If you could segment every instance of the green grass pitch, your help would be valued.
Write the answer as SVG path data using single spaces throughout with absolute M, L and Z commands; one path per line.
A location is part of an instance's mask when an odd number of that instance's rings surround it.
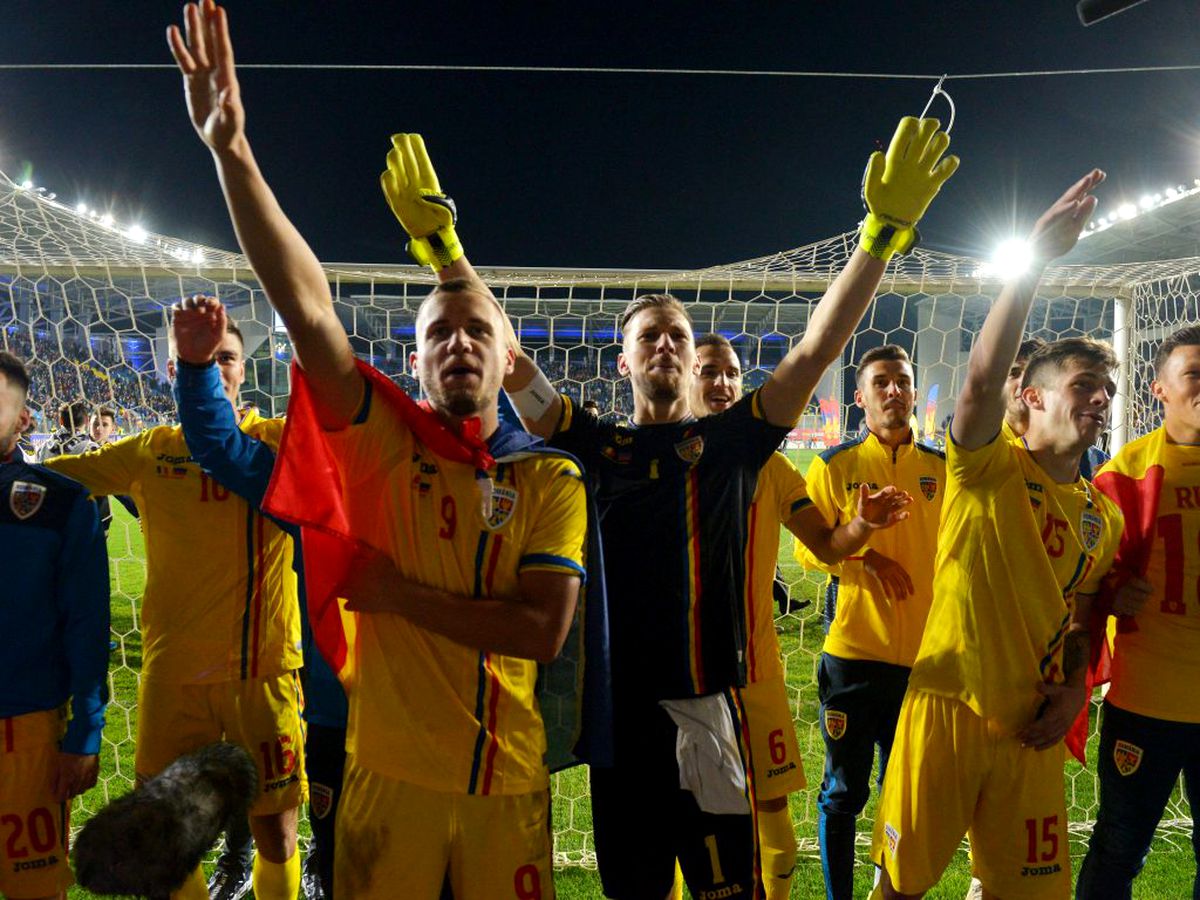
M 112 625 L 117 647 L 110 667 L 112 698 L 106 727 L 99 785 L 77 802 L 71 818 L 77 827 L 109 798 L 125 793 L 133 781 L 133 751 L 136 728 L 136 673 L 142 664 L 137 601 L 143 589 L 143 544 L 139 526 L 118 504 L 113 504 L 115 519 L 109 538 L 113 595 Z M 783 534 L 779 561 L 786 579 L 793 584 L 793 596 L 815 600 L 810 606 L 779 621 L 780 642 L 787 664 L 787 683 L 797 700 L 797 725 L 809 789 L 792 795 L 790 803 L 802 849 L 791 896 L 795 898 L 816 898 L 825 895 L 820 864 L 815 852 L 816 828 L 815 797 L 822 771 L 823 747 L 817 727 L 817 706 L 814 666 L 823 640 L 817 597 L 821 583 L 793 563 L 791 535 Z M 1134 898 L 1181 898 L 1190 896 L 1195 868 L 1187 836 L 1177 833 L 1157 839 L 1144 872 L 1134 884 Z M 586 771 L 577 768 L 557 776 L 553 817 L 559 836 L 557 851 L 570 851 L 590 847 L 590 808 L 588 804 Z M 602 896 L 597 872 L 578 866 L 567 866 L 556 871 L 557 895 L 564 900 L 591 900 Z M 1093 781 L 1072 760 L 1067 771 L 1068 802 L 1072 819 L 1082 818 L 1082 811 L 1094 808 Z M 927 895 L 932 898 L 964 898 L 969 884 L 969 864 L 965 851 L 958 853 L 940 884 Z M 865 897 L 871 888 L 872 871 L 866 863 L 866 843 L 875 801 L 874 795 L 860 821 L 860 865 L 856 868 L 855 895 Z M 790 451 L 790 455 L 804 472 L 814 451 Z M 1085 849 L 1082 837 L 1072 836 L 1072 855 L 1076 868 Z M 72 900 L 94 896 L 78 887 L 68 892 Z M 1095 740 L 1093 736 L 1089 759 L 1095 759 Z

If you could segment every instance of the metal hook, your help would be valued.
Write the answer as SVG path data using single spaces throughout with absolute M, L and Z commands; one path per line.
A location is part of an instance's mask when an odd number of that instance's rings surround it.
M 930 109 L 934 101 L 939 94 L 945 97 L 947 103 L 950 109 L 950 117 L 948 125 L 944 129 L 945 133 L 949 135 L 953 127 L 956 112 L 955 105 L 950 95 L 944 90 L 942 86 L 948 75 L 944 73 L 936 84 L 931 93 L 930 97 L 921 113 L 920 118 L 924 118 Z

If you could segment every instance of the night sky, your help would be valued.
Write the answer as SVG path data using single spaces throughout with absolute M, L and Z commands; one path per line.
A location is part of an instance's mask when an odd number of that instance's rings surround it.
M 899 115 L 920 113 L 934 81 L 677 75 L 395 71 L 244 71 L 241 76 L 250 140 L 283 206 L 324 261 L 405 262 L 402 236 L 376 184 L 393 130 L 422 132 L 447 192 L 458 202 L 463 243 L 476 264 L 580 267 L 689 268 L 749 258 L 811 242 L 851 228 L 862 213 L 857 195 L 863 164 L 878 140 L 886 145 Z M 1085 30 L 1076 19 L 1073 0 L 942 0 L 885 4 L 846 2 L 642 4 L 299 2 L 232 0 L 228 7 L 239 62 L 562 66 L 937 73 L 1200 64 L 1200 5 L 1191 0 L 1154 0 Z M 1095 164 L 1110 172 L 1100 207 L 1200 177 L 1200 71 L 948 81 L 958 111 L 951 145 L 964 161 L 921 227 L 927 248 L 984 255 L 1018 223 L 1022 229 L 1072 180 Z M 0 170 L 57 192 L 61 201 L 111 209 L 118 221 L 217 247 L 236 247 L 209 158 L 187 120 L 179 77 L 172 71 L 0 71 Z M 170 63 L 163 29 L 179 17 L 179 4 L 138 0 L 116 3 L 7 0 L 2 9 L 0 63 Z

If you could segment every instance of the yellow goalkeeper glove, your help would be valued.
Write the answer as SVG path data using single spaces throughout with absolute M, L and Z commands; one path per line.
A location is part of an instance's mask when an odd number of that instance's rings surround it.
M 428 265 L 436 272 L 462 257 L 464 251 L 454 228 L 457 218 L 455 203 L 442 192 L 420 134 L 396 134 L 391 137 L 393 147 L 387 157 L 387 169 L 380 177 L 382 189 L 391 209 L 411 239 L 407 245 L 408 253 L 421 265 Z
M 864 174 L 862 189 L 863 202 L 868 211 L 860 230 L 860 245 L 865 252 L 886 262 L 895 253 L 907 253 L 920 240 L 916 225 L 943 184 L 958 169 L 959 159 L 955 156 L 943 156 L 949 144 L 949 136 L 940 130 L 938 119 L 905 117 L 900 122 L 885 155 L 880 150 L 872 154 Z

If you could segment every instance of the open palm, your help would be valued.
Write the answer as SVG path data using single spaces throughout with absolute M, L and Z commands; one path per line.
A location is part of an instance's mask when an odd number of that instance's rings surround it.
M 221 151 L 231 146 L 243 133 L 245 117 L 236 76 L 232 49 L 225 10 L 210 0 L 203 0 L 202 4 L 189 3 L 184 6 L 184 35 L 176 25 L 169 26 L 167 33 L 169 46 L 183 76 L 189 113 L 198 134 L 213 151 Z

